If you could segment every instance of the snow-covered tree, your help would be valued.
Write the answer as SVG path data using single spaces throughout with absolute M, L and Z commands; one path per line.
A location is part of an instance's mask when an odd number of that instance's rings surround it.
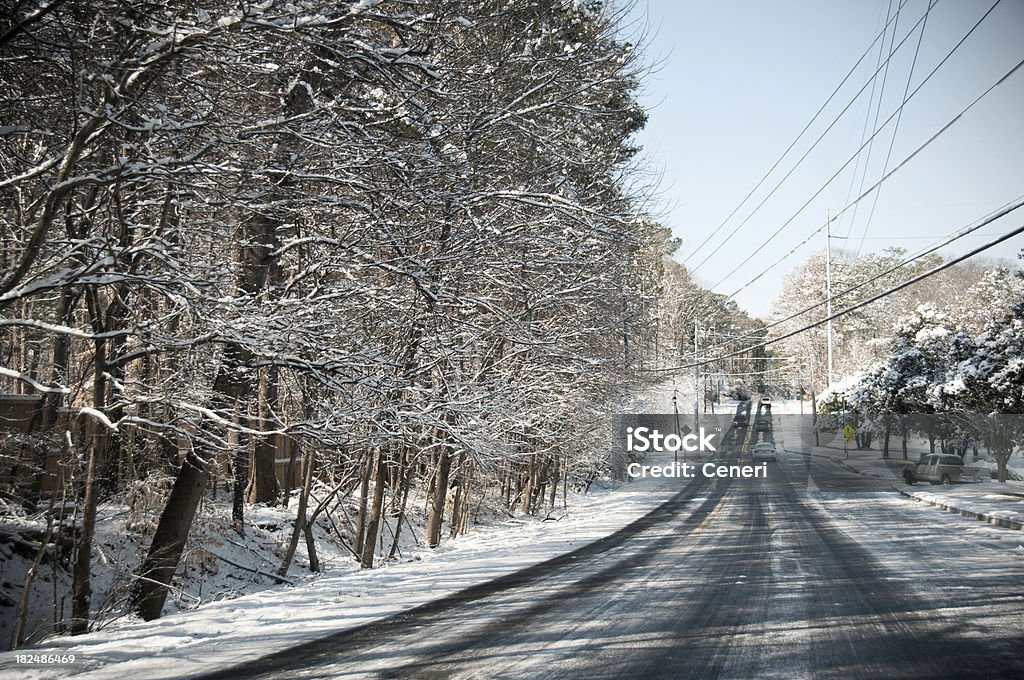
M 833 321 L 833 360 L 835 381 L 886 358 L 890 331 L 902 317 L 912 314 L 922 300 L 928 300 L 939 309 L 949 309 L 956 295 L 964 291 L 981 276 L 980 269 L 962 265 L 934 276 L 843 316 Z M 832 272 L 833 310 L 837 311 L 863 301 L 940 264 L 941 257 L 933 255 L 911 261 L 904 249 L 890 248 L 881 253 L 853 258 L 842 252 L 833 253 Z M 785 319 L 811 307 L 811 311 L 800 314 L 778 326 L 778 332 L 790 331 L 825 317 L 827 296 L 825 254 L 816 252 L 787 276 L 783 292 L 773 302 L 772 318 Z M 819 389 L 827 383 L 826 327 L 822 325 L 783 341 L 786 352 L 804 357 Z
M 654 352 L 668 233 L 640 211 L 632 137 L 646 119 L 634 97 L 643 69 L 638 49 L 620 39 L 617 9 L 604 2 L 433 0 L 365 2 L 147 3 L 61 2 L 39 17 L 26 8 L 0 54 L 7 112 L 0 131 L 0 234 L 0 353 L 5 391 L 48 394 L 49 424 L 73 408 L 91 418 L 87 432 L 73 429 L 63 465 L 85 484 L 67 486 L 83 510 L 74 601 L 75 631 L 86 630 L 90 617 L 91 520 L 99 503 L 141 480 L 174 478 L 133 594 L 134 608 L 147 618 L 158 616 L 210 481 L 232 488 L 235 529 L 244 532 L 246 504 L 287 502 L 293 475 L 279 485 L 274 466 L 286 438 L 292 466 L 304 469 L 288 566 L 300 534 L 319 510 L 308 503 L 311 483 L 337 481 L 359 501 L 350 547 L 365 567 L 394 553 L 410 496 L 420 495 L 428 512 L 426 543 L 466 530 L 479 497 L 499 489 L 507 509 L 534 512 L 555 501 L 555 489 L 602 466 L 594 444 L 578 445 Z M 37 482 L 11 491 L 39 495 Z
M 1013 303 L 1010 312 L 989 322 L 983 332 L 975 339 L 973 352 L 953 366 L 942 383 L 935 386 L 931 393 L 933 404 L 947 411 L 972 412 L 985 417 L 981 420 L 975 419 L 987 446 L 997 462 L 999 481 L 1005 481 L 1008 461 L 1024 435 L 1024 302 Z

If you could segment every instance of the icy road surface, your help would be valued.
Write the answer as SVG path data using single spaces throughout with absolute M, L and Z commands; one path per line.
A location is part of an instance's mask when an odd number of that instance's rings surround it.
M 704 480 L 690 485 L 650 514 L 608 538 L 560 558 L 374 624 L 346 631 L 207 676 L 211 678 L 344 678 L 367 677 L 448 678 L 578 678 L 951 677 L 1024 677 L 1024 536 L 910 504 L 894 495 L 884 480 L 858 477 L 819 456 L 783 452 L 766 480 Z M 741 430 L 723 460 L 741 459 L 753 433 Z

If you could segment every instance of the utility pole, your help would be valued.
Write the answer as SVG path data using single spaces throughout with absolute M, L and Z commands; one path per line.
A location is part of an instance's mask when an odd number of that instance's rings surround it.
M 699 424 L 700 381 L 700 367 L 698 361 L 698 344 L 699 322 L 695 317 L 694 324 L 694 373 L 695 387 L 694 410 L 694 427 L 696 431 Z
M 826 270 L 827 304 L 827 359 L 828 385 L 831 385 L 833 381 L 833 351 L 832 328 L 832 290 L 831 267 L 831 253 L 830 212 L 826 208 Z

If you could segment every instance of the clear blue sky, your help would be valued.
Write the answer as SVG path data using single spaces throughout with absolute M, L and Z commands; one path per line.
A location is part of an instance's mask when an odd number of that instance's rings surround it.
M 649 110 L 649 122 L 638 138 L 652 169 L 662 174 L 655 212 L 684 242 L 677 256 L 692 270 L 746 218 L 867 81 L 878 65 L 880 40 L 840 92 L 765 184 L 703 249 L 695 250 L 728 216 L 790 144 L 882 30 L 891 0 L 713 0 L 700 1 L 640 0 L 630 14 L 633 36 L 646 29 L 645 54 L 658 70 L 648 77 L 640 102 Z M 1024 193 L 1024 67 L 979 102 L 969 113 L 883 184 L 869 224 L 873 194 L 839 218 L 832 228 L 853 250 L 878 251 L 895 244 L 914 252 L 965 226 Z M 870 109 L 868 87 L 810 155 L 731 239 L 695 272 L 699 282 L 730 295 L 774 262 L 781 264 L 735 296 L 739 305 L 754 315 L 766 315 L 786 273 L 826 243 L 823 232 L 785 259 L 788 252 L 824 223 L 825 209 L 840 210 L 865 189 L 879 180 L 893 134 L 892 122 L 874 140 L 868 160 L 866 150 L 802 211 L 798 210 L 860 147 L 865 123 L 870 136 L 881 89 L 880 124 L 902 103 L 920 30 L 912 29 L 928 8 L 928 0 L 906 0 L 897 20 L 897 45 L 909 31 L 911 36 L 891 60 L 882 91 L 880 72 Z M 1003 0 L 903 109 L 889 164 L 890 171 L 1024 57 L 1024 1 Z M 912 92 L 992 5 L 994 0 L 933 0 L 909 86 Z M 960 254 L 1024 223 L 1024 208 L 943 249 L 945 255 Z M 1014 258 L 1024 243 L 1021 235 L 987 252 L 991 256 Z M 793 222 L 736 273 L 721 280 L 791 217 Z M 890 53 L 891 23 L 881 60 Z M 901 0 L 892 0 L 892 13 Z

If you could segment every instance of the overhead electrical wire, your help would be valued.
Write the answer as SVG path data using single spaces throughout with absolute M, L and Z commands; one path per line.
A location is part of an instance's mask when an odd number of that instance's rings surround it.
M 885 128 L 902 109 L 910 101 L 961 46 L 1002 0 L 997 0 L 989 9 L 942 59 L 903 102 L 899 108 L 890 115 L 872 135 L 867 142 L 860 147 L 798 210 L 752 253 L 717 283 L 711 288 L 715 288 L 730 277 L 758 253 L 802 213 L 805 208 L 826 189 L 830 183 L 857 157 L 867 144 Z M 870 189 L 855 200 L 852 205 L 858 202 L 885 179 L 894 173 L 890 172 Z M 975 101 L 954 118 L 953 123 L 978 101 Z M 998 82 L 993 87 L 998 86 L 1009 74 Z M 933 140 L 929 140 L 925 145 L 919 147 L 919 151 Z M 781 262 L 781 261 L 772 264 L 772 268 Z M 1019 68 L 1019 63 L 1011 72 Z M 848 204 L 843 212 L 851 206 Z M 991 87 L 982 96 L 992 89 Z
M 890 19 L 850 70 L 800 132 L 759 181 L 724 220 L 720 225 L 716 228 L 682 261 L 684 265 L 716 235 L 717 235 L 763 184 L 799 141 L 853 74 L 870 52 L 873 47 L 887 32 Z M 910 0 L 902 0 L 900 7 L 906 4 Z
M 864 84 L 813 143 L 803 154 L 783 177 L 775 185 L 769 192 L 737 226 L 699 263 L 691 270 L 691 274 L 696 272 L 716 254 L 720 251 L 775 193 L 788 179 L 841 119 L 857 100 L 867 87 L 879 75 L 877 70 L 874 75 Z M 883 64 L 887 65 L 892 56 L 900 49 L 913 33 L 914 29 L 922 22 L 923 16 L 912 28 L 886 60 Z M 877 132 L 868 140 L 868 144 L 876 136 Z M 856 152 L 859 154 L 863 146 Z
M 899 22 L 900 9 L 898 7 L 894 23 L 893 34 L 890 44 L 889 59 L 886 60 L 877 102 L 874 112 L 874 119 L 871 125 L 872 130 L 876 130 L 879 116 L 881 111 L 889 70 Z M 868 142 L 867 151 L 864 155 L 864 161 L 858 193 L 863 191 L 874 142 Z M 861 144 L 864 143 L 868 127 L 868 121 L 871 115 L 871 106 L 874 101 L 875 85 L 876 79 L 873 83 L 861 136 Z M 857 161 L 851 174 L 851 184 L 848 191 L 847 201 L 852 190 L 862 158 L 858 156 Z M 857 207 L 855 206 L 851 220 L 851 229 L 856 220 Z M 881 49 L 878 57 L 881 59 Z M 882 47 L 884 48 L 884 39 Z
M 843 297 L 900 269 L 919 260 L 960 239 L 972 235 L 978 230 L 1007 215 L 1019 209 L 1024 207 L 1024 194 L 975 222 L 974 224 L 956 231 L 942 240 L 888 268 L 832 295 L 833 300 Z M 777 320 L 757 330 L 764 331 L 782 324 L 825 305 L 827 301 L 822 301 L 804 308 L 782 319 Z M 748 334 L 736 339 L 747 339 L 752 336 Z
M 1024 224 L 994 240 L 988 242 L 969 252 L 950 260 L 904 282 L 879 293 L 867 299 L 840 310 L 826 317 L 774 338 L 762 341 L 731 353 L 672 367 L 641 369 L 650 372 L 680 371 L 705 365 L 720 360 L 744 355 L 751 351 L 774 344 L 841 317 L 915 284 L 1018 235 L 1024 233 Z
M 855 284 L 833 295 L 833 300 L 844 296 L 922 258 L 955 241 L 973 234 L 980 229 L 1024 206 L 1024 194 L 971 224 L 947 236 L 942 240 L 893 266 Z M 825 305 L 826 300 L 808 306 L 783 318 L 743 335 L 728 337 L 730 341 L 750 340 L 773 328 Z M 714 352 L 728 348 L 732 345 L 720 344 L 714 347 L 706 348 L 704 352 Z M 773 360 L 779 359 L 772 356 Z
M 929 0 L 919 35 L 912 62 L 909 71 L 903 95 L 903 99 L 905 103 L 917 62 L 929 14 L 934 5 L 933 0 Z M 856 256 L 859 256 L 875 212 L 881 192 L 880 188 L 873 196 L 872 203 L 861 237 Z M 888 169 L 902 116 L 902 105 L 899 114 L 895 121 L 886 156 L 882 168 L 883 176 Z M 851 230 L 854 224 L 851 220 Z
M 931 246 L 872 276 L 834 294 L 833 300 L 843 297 L 895 271 L 915 262 L 960 239 L 971 235 L 980 229 L 1024 206 L 1024 194 L 1016 199 L 1007 203 L 971 224 L 956 231 Z M 754 332 L 750 332 L 740 336 L 733 336 L 728 339 L 734 341 L 750 340 L 770 329 L 778 326 L 826 305 L 828 301 L 822 301 L 808 306 L 783 318 L 761 327 Z M 707 352 L 729 348 L 721 344 L 715 347 L 707 348 Z
M 868 237 L 864 240 L 882 240 L 886 241 L 903 240 L 932 240 L 943 237 L 940 235 L 923 235 L 919 236 L 888 236 Z M 993 236 L 997 234 L 991 232 L 976 235 L 980 236 Z M 844 240 L 848 237 L 833 236 L 833 239 Z
M 1024 65 L 1024 60 L 1021 60 L 962 110 L 933 135 L 871 187 L 837 213 L 834 217 L 838 217 L 869 195 L 903 167 L 936 139 L 947 131 L 989 93 L 1004 82 Z M 799 216 L 808 205 L 823 192 L 859 153 L 860 148 L 785 222 L 764 242 L 711 288 L 716 288 L 727 280 L 754 257 L 773 239 Z M 877 135 L 921 89 L 986 17 L 982 17 L 972 28 L 914 90 L 872 136 Z M 793 249 L 782 258 L 775 261 L 752 279 L 728 296 L 730 299 L 787 259 L 797 249 Z M 813 231 L 800 245 L 804 244 L 812 237 L 824 229 L 824 224 Z M 1002 1 L 997 0 L 989 12 Z
M 757 343 L 738 351 L 723 355 L 718 355 L 713 358 L 684 365 L 665 369 L 648 369 L 660 371 L 679 370 L 705 365 L 723 359 L 745 354 L 755 349 L 773 344 L 821 325 L 829 321 L 842 316 L 916 283 L 923 279 L 940 272 L 978 253 L 988 249 L 1024 231 L 1024 226 L 1012 232 L 971 251 L 963 256 L 957 257 L 922 274 L 857 304 L 848 307 L 826 318 L 818 320 L 784 335 Z M 892 170 L 884 174 L 882 178 L 836 214 L 833 220 L 839 217 L 851 207 L 856 205 L 880 186 L 888 179 L 917 155 L 933 141 L 943 134 L 959 120 L 982 99 L 1011 76 L 1024 65 L 1024 59 L 1012 68 L 1001 78 L 988 88 L 923 144 L 919 147 Z M 908 94 L 909 87 L 912 77 L 913 69 L 912 65 L 907 85 L 905 89 L 903 102 L 897 110 L 891 114 L 873 134 L 869 141 L 879 134 L 893 118 L 901 114 L 903 108 L 920 90 L 962 45 L 1001 2 L 1001 0 L 997 0 L 921 82 Z M 974 227 L 955 234 L 944 241 L 909 259 L 880 274 L 859 283 L 839 293 L 837 297 L 843 296 L 876 280 L 881 277 L 918 259 L 958 239 L 966 236 L 997 219 L 1020 207 L 1023 204 L 1019 201 L 1014 204 L 1007 204 L 1006 208 L 997 212 L 990 217 Z M 849 159 L 833 177 L 828 180 L 823 187 L 816 192 L 814 196 L 798 210 L 796 214 L 774 233 L 768 240 L 772 239 L 795 218 L 826 187 L 830 184 L 839 173 L 850 163 Z M 780 320 L 760 329 L 759 333 L 820 307 L 823 303 L 818 303 L 798 312 L 784 319 Z M 780 261 L 769 267 L 735 291 L 727 299 L 732 298 L 747 287 L 751 285 L 776 266 Z M 900 47 L 912 35 L 914 30 L 919 24 L 923 24 L 930 10 L 934 8 L 936 2 L 929 2 L 928 8 L 923 16 L 908 33 L 900 43 Z M 817 229 L 786 256 L 787 257 L 826 227 L 823 225 Z M 914 57 L 915 65 L 920 48 L 924 28 L 922 25 L 922 31 L 919 35 Z M 763 244 L 740 265 L 741 266 L 747 262 L 763 248 L 765 244 Z M 749 198 L 749 194 L 730 216 L 734 215 Z M 738 267 L 712 288 L 728 279 L 740 267 Z M 892 140 L 886 162 L 886 167 L 892 150 Z M 854 157 L 864 148 L 863 142 Z M 712 235 L 721 230 L 722 224 Z M 890 57 L 895 54 L 895 50 L 890 52 Z M 782 160 L 781 156 L 773 168 Z M 721 348 L 710 348 L 710 352 Z M 767 175 L 758 185 L 762 184 Z M 877 36 L 872 45 L 878 40 Z M 788 148 L 783 157 L 789 152 Z M 732 233 L 726 240 L 732 237 Z M 864 56 L 857 63 L 863 60 Z M 705 239 L 705 243 L 710 239 Z M 867 48 L 870 52 L 871 47 Z
M 1016 199 L 1007 203 L 972 223 L 946 236 L 940 241 L 892 266 L 832 295 L 834 301 L 906 266 L 915 262 L 960 239 L 974 234 L 978 230 L 1024 206 L 1024 194 Z M 783 318 L 742 335 L 728 336 L 727 340 L 734 341 L 750 340 L 770 329 L 794 319 L 827 304 L 825 300 L 808 306 Z M 728 345 L 720 344 L 705 350 L 712 352 L 723 349 L 727 349 Z M 988 236 L 995 234 L 984 234 Z

